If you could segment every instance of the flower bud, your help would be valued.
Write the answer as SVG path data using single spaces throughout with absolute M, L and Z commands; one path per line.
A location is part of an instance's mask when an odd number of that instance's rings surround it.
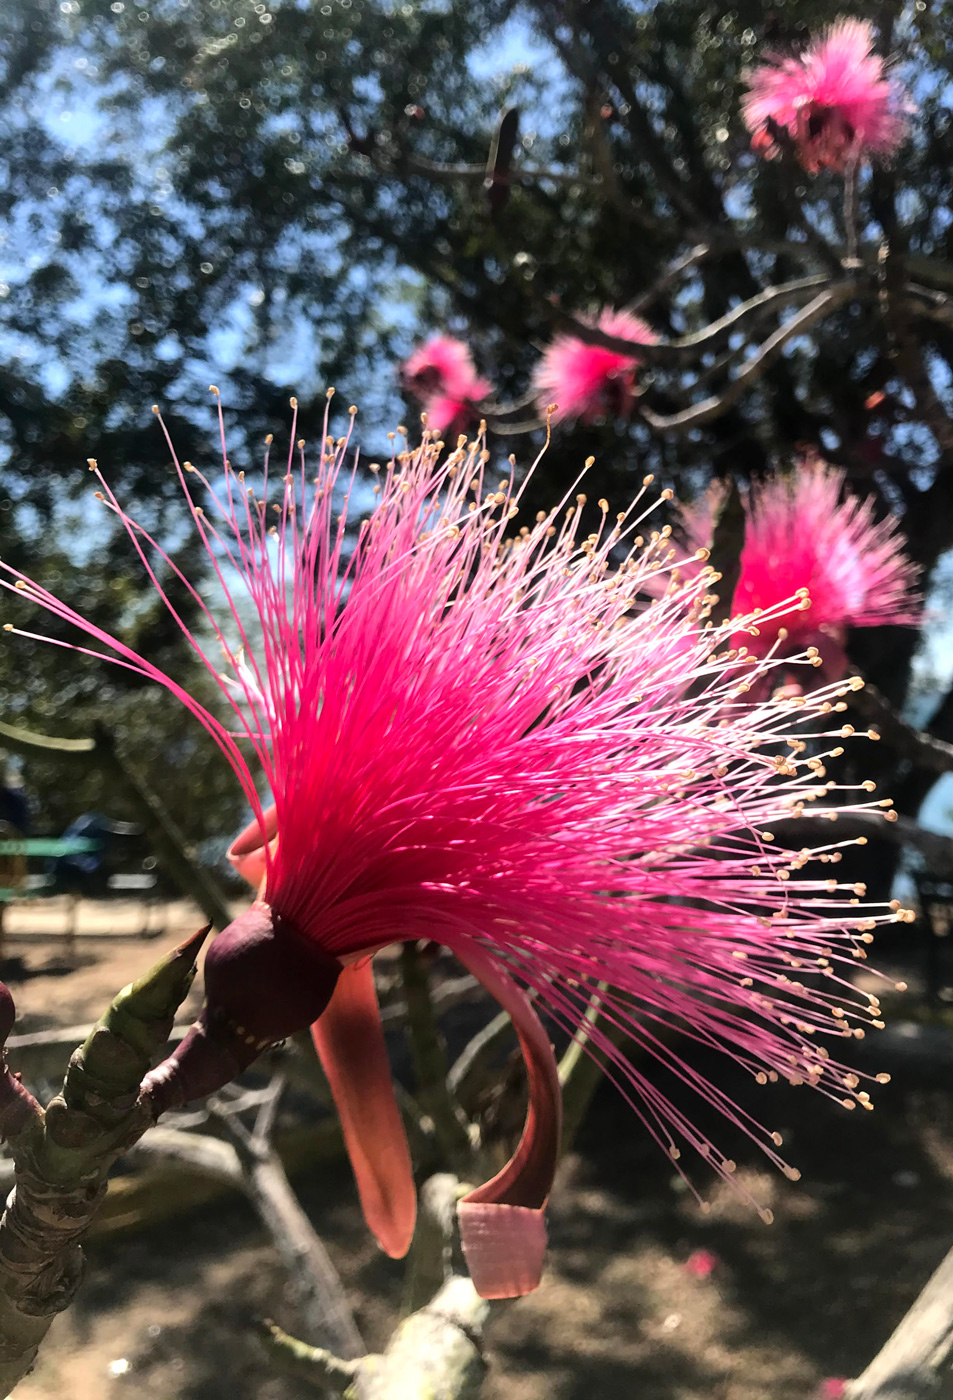
M 141 1090 L 151 1101 L 156 1116 L 187 1101 L 213 1093 L 248 1067 L 264 1049 L 313 1024 L 327 1006 L 342 968 L 338 960 L 301 935 L 267 905 L 258 902 L 229 925 L 209 946 L 204 969 L 206 1004 L 198 1020 L 170 1056 L 146 1076 Z

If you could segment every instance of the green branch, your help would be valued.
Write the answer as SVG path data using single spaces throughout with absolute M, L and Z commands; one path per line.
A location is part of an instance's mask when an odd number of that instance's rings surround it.
M 122 990 L 71 1060 L 61 1090 L 44 1111 L 20 1105 L 17 1123 L 0 1114 L 0 1124 L 15 1156 L 15 1185 L 0 1223 L 0 1393 L 5 1397 L 28 1372 L 54 1316 L 69 1305 L 79 1285 L 84 1267 L 79 1243 L 105 1196 L 110 1166 L 153 1124 L 150 1109 L 139 1099 L 139 1083 L 165 1047 L 177 1011 L 192 984 L 198 952 L 208 932 L 206 927 L 156 964 L 144 978 Z
M 466 1122 L 448 1087 L 445 1045 L 435 1017 L 426 968 L 415 944 L 407 942 L 401 948 L 401 967 L 407 1010 L 407 1025 L 418 1088 L 416 1099 L 433 1121 L 435 1134 L 447 1165 L 465 1175 L 471 1168 L 473 1150 Z

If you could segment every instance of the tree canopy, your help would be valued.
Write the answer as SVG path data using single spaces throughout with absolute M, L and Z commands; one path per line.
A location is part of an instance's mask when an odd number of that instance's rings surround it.
M 596 455 L 592 494 L 619 500 L 648 469 L 689 497 L 714 476 L 748 478 L 778 469 L 807 446 L 846 468 L 854 489 L 902 516 L 912 556 L 929 571 L 953 543 L 953 263 L 951 259 L 951 6 L 848 5 L 845 12 L 868 18 L 917 108 L 899 158 L 860 170 L 852 193 L 839 173 L 807 174 L 789 149 L 770 161 L 753 151 L 740 109 L 747 70 L 770 53 L 790 53 L 835 17 L 814 0 L 716 5 L 703 0 L 275 0 L 162 0 L 142 6 L 120 0 L 10 0 L 0 41 L 0 98 L 7 136 L 0 162 L 0 450 L 0 552 L 36 557 L 89 607 L 162 654 L 179 639 L 135 583 L 134 559 L 89 507 L 85 457 L 96 456 L 127 503 L 178 550 L 187 550 L 166 449 L 148 409 L 161 401 L 183 455 L 207 460 L 214 446 L 207 383 L 222 386 L 235 456 L 288 425 L 287 395 L 298 393 L 306 435 L 316 435 L 328 383 L 361 408 L 362 442 L 374 454 L 386 449 L 385 432 L 417 407 L 401 398 L 395 366 L 428 331 L 446 328 L 466 339 L 497 392 L 487 416 L 501 450 L 534 456 L 546 430 L 528 396 L 534 364 L 553 333 L 606 306 L 636 306 L 660 339 L 644 351 L 638 403 L 629 417 L 556 429 L 539 479 L 548 493 L 572 480 L 586 455 Z M 75 673 L 39 647 L 0 652 L 2 710 L 48 728 L 72 726 L 93 709 L 130 707 L 129 682 L 81 667 Z M 904 696 L 916 632 L 858 637 L 854 655 L 896 703 Z M 155 715 L 151 763 L 168 768 L 179 721 Z M 200 776 L 191 756 L 172 761 L 193 812 Z M 899 795 L 911 809 L 925 789 L 917 778 Z M 898 782 L 907 770 L 883 757 Z

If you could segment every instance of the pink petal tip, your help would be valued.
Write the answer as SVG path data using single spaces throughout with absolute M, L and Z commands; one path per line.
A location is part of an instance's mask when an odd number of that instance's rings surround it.
M 487 1300 L 520 1297 L 533 1291 L 539 1286 L 547 1240 L 543 1210 L 505 1204 L 464 1201 L 457 1208 L 462 1247 L 471 1279 L 478 1294 Z

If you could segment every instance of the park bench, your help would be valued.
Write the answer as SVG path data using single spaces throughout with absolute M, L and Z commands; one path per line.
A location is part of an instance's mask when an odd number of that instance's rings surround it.
M 40 838 L 16 837 L 0 839 L 0 859 L 5 857 L 38 858 L 52 858 L 80 854 L 92 854 L 100 849 L 102 843 L 92 838 Z M 52 879 L 47 875 L 28 876 L 25 885 L 13 887 L 0 887 L 0 903 L 7 903 L 14 899 L 37 897 L 47 891 Z
M 66 856 L 94 854 L 102 849 L 102 841 L 92 837 L 40 838 L 17 837 L 0 839 L 0 862 L 6 857 L 53 859 Z M 154 860 L 149 859 L 138 871 L 113 873 L 106 878 L 106 890 L 119 896 L 128 895 L 142 898 L 146 911 L 144 924 L 138 936 L 150 937 L 160 930 L 151 929 L 151 910 L 154 902 L 146 896 L 157 890 L 159 882 Z M 5 905 L 11 902 L 48 896 L 55 891 L 55 877 L 48 872 L 28 874 L 24 882 L 16 886 L 0 886 L 0 916 Z M 75 934 L 77 898 L 73 897 L 69 915 L 69 924 L 65 932 L 68 943 L 72 944 Z

